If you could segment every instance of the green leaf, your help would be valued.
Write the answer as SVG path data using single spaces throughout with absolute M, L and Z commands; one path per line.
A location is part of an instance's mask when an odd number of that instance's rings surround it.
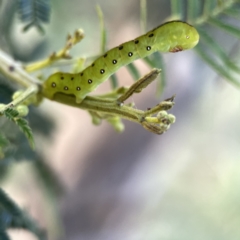
M 4 147 L 8 145 L 9 143 L 9 141 L 4 137 L 6 136 L 3 136 L 0 132 L 0 147 Z
M 17 125 L 18 125 L 20 129 L 25 135 L 29 142 L 29 146 L 30 145 L 32 149 L 35 149 L 35 145 L 32 131 L 30 127 L 29 128 L 28 124 L 27 120 L 26 120 L 22 118 L 17 118 L 15 121 Z
M 153 53 L 153 54 L 149 56 L 144 58 L 143 60 L 152 68 L 157 68 L 161 69 L 163 66 L 163 60 L 162 55 L 158 52 L 157 52 Z
M 213 59 L 204 52 L 203 47 L 202 49 L 199 45 L 194 48 L 195 50 L 203 60 L 207 62 L 216 72 L 222 76 L 227 80 L 234 85 L 238 87 L 240 87 L 240 79 L 236 79 L 228 72 L 224 66 L 217 64 L 216 60 L 214 59 Z
M 46 33 L 44 32 L 44 28 L 38 23 L 34 22 L 30 22 L 30 23 L 24 26 L 22 30 L 24 32 L 26 32 L 33 26 L 37 27 L 40 33 L 42 34 Z
M 118 86 L 118 80 L 116 74 L 115 73 L 111 75 L 110 78 L 112 89 L 116 89 Z
M 208 22 L 208 23 L 221 29 L 227 32 L 228 33 L 229 33 L 238 38 L 240 38 L 240 29 L 236 27 L 229 24 L 225 23 L 222 21 L 218 19 L 211 17 L 209 17 Z
M 15 120 L 13 119 L 19 115 L 18 111 L 14 110 L 16 109 L 9 108 L 4 111 L 4 115 L 9 119 L 13 121 Z
M 96 8 L 97 11 L 100 24 L 101 41 L 100 53 L 101 52 L 102 54 L 106 52 L 106 47 L 107 37 L 107 33 L 104 22 L 104 18 L 103 13 L 99 5 L 97 5 Z
M 152 55 L 145 58 L 144 59 L 145 62 L 152 68 L 164 69 L 164 63 L 162 55 L 158 52 L 156 52 L 152 54 Z M 157 86 L 157 90 L 156 92 L 157 96 L 160 96 L 162 93 L 166 85 L 166 76 L 165 71 L 162 71 L 160 76 L 159 79 Z
M 174 19 L 175 18 L 182 19 L 184 15 L 183 8 L 183 1 L 181 0 L 171 0 L 171 13 Z
M 206 0 L 204 1 L 203 10 L 203 15 L 207 16 L 212 14 L 213 9 L 215 8 L 217 4 L 217 0 Z
M 36 149 L 35 148 L 34 140 L 31 128 L 28 126 L 28 122 L 24 119 L 17 116 L 19 115 L 18 113 L 15 109 L 9 108 L 3 112 L 6 117 L 16 123 L 20 129 L 25 135 L 29 142 L 29 146 L 30 145 L 32 149 Z
M 234 36 L 235 37 L 240 38 L 240 27 L 227 22 L 229 18 L 227 19 L 228 16 L 233 17 L 239 19 L 240 14 L 240 9 L 239 0 L 206 0 L 202 1 L 196 0 L 180 1 L 177 3 L 173 0 L 170 2 L 175 4 L 173 13 L 176 13 L 176 9 L 183 9 L 187 9 L 186 14 L 185 11 L 182 19 L 189 19 L 192 21 L 190 23 L 194 25 L 198 28 L 200 35 L 200 44 L 204 44 L 207 48 L 209 52 L 205 51 L 205 47 L 201 46 L 197 46 L 196 50 L 201 58 L 220 75 L 230 82 L 239 87 L 239 81 L 236 73 L 239 74 L 239 67 L 231 58 L 221 45 L 216 42 L 212 36 L 207 32 L 210 30 L 203 28 L 209 24 L 213 28 L 217 28 L 221 31 L 224 31 Z M 219 18 L 225 13 L 225 19 Z M 180 6 L 176 5 L 179 4 Z
M 4 153 L 4 148 L 10 144 L 9 141 L 4 137 L 6 136 L 3 136 L 0 132 L 0 160 L 4 158 L 5 154 Z
M 239 8 L 232 8 L 224 10 L 224 12 L 222 13 L 226 14 L 226 15 L 234 18 L 240 20 L 240 17 Z
M 147 29 L 147 5 L 146 0 L 140 0 L 140 18 L 141 32 L 142 34 L 146 33 Z
M 200 34 L 201 38 L 201 42 L 207 45 L 211 51 L 212 50 L 216 55 L 216 56 L 220 58 L 221 60 L 226 66 L 227 67 L 239 73 L 240 73 L 240 68 L 231 61 L 229 60 L 229 56 L 223 51 L 221 47 L 213 38 L 208 35 L 204 29 L 198 28 L 197 29 Z
M 140 78 L 140 74 L 138 70 L 134 64 L 132 63 L 131 63 L 126 66 L 128 69 L 130 73 L 134 79 L 135 81 L 139 79 Z
M 188 16 L 187 17 L 188 21 L 190 21 L 190 22 L 194 19 L 199 16 L 200 12 L 200 2 L 197 0 L 191 0 L 189 1 L 188 2 L 187 12 Z
M 28 23 L 23 29 L 23 31 L 27 31 L 30 28 L 34 26 L 38 28 L 38 30 L 42 33 L 44 30 L 42 26 L 42 23 L 48 23 L 50 20 L 51 9 L 50 4 L 50 0 L 18 0 L 18 8 L 19 18 L 20 18 L 22 22 Z

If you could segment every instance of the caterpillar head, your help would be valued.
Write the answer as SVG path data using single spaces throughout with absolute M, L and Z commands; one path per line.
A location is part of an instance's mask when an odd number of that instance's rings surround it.
M 199 39 L 199 35 L 196 29 L 192 26 L 187 23 L 179 21 L 171 21 L 173 22 L 168 22 L 160 26 L 159 31 L 156 28 L 157 35 L 158 35 L 160 39 L 162 35 L 165 38 L 161 40 L 165 43 L 165 47 L 159 49 L 160 51 L 167 52 L 176 52 L 185 50 L 193 48 L 198 43 Z
M 172 43 L 173 43 L 170 47 L 169 52 L 176 52 L 193 48 L 195 46 L 196 46 L 199 41 L 199 35 L 196 29 L 192 26 L 187 23 L 181 22 L 176 22 L 177 24 L 172 23 L 175 25 L 174 28 L 169 37 L 172 39 Z

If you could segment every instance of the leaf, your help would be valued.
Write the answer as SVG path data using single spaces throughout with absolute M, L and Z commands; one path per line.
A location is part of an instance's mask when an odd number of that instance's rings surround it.
M 4 147 L 8 145 L 9 143 L 9 141 L 4 137 L 6 136 L 3 136 L 0 132 L 0 147 Z
M 110 76 L 111 83 L 112 87 L 112 89 L 116 89 L 118 86 L 118 80 L 116 75 L 114 72 L 114 74 Z
M 8 109 L 4 111 L 4 115 L 9 119 L 13 121 L 14 121 L 14 117 L 15 118 L 19 115 L 18 111 L 15 110 L 11 108 L 8 108 Z
M 217 4 L 217 0 L 205 0 L 203 6 L 203 15 L 206 16 L 211 15 L 213 10 L 216 6 Z
M 201 36 L 201 41 L 208 46 L 209 46 L 209 49 L 213 51 L 216 55 L 216 56 L 220 58 L 223 63 L 229 68 L 239 73 L 240 73 L 240 68 L 231 61 L 229 60 L 229 56 L 225 53 L 219 44 L 211 37 L 206 33 L 206 31 L 200 28 L 197 28 Z
M 173 17 L 173 18 L 177 18 L 182 19 L 183 17 L 183 4 L 182 0 L 171 0 L 171 13 Z
M 140 0 L 140 20 L 141 30 L 142 34 L 145 34 L 147 30 L 147 11 L 146 0 Z
M 216 43 L 212 34 L 208 33 L 208 29 L 203 28 L 207 25 L 211 25 L 213 29 L 214 28 L 218 28 L 220 31 L 229 33 L 231 35 L 236 38 L 240 38 L 240 25 L 236 22 L 238 25 L 235 26 L 226 22 L 226 21 L 231 20 L 233 23 L 232 18 L 240 19 L 240 0 L 206 0 L 202 1 L 196 0 L 190 1 L 183 1 L 171 0 L 172 15 L 177 15 L 181 16 L 181 19 L 188 19 L 189 23 L 196 27 L 199 31 L 200 35 L 200 40 L 199 44 L 207 46 L 209 52 L 206 52 L 203 46 L 199 47 L 199 46 L 196 47 L 196 51 L 201 58 L 213 69 L 221 76 L 236 86 L 239 86 L 239 81 L 237 76 L 235 76 L 239 71 L 240 68 L 236 65 L 229 55 L 220 44 Z M 225 19 L 220 19 L 221 15 L 225 15 Z
M 210 17 L 209 16 L 208 23 L 221 29 L 229 33 L 238 38 L 240 38 L 240 29 L 229 24 L 225 23 L 222 21 L 216 18 Z
M 103 14 L 101 9 L 99 5 L 97 5 L 96 8 L 97 11 L 100 24 L 101 40 L 101 44 L 100 51 L 103 55 L 104 52 L 106 52 L 106 47 L 107 37 L 106 32 L 107 32 L 105 27 Z
M 28 140 L 30 145 L 32 149 L 35 149 L 35 145 L 32 131 L 30 127 L 29 128 L 28 124 L 27 120 L 26 120 L 22 118 L 17 118 L 15 121 L 19 127 L 20 129 L 25 135 Z
M 187 17 L 188 21 L 192 21 L 192 19 L 195 19 L 198 15 L 199 17 L 200 11 L 200 2 L 197 0 L 190 0 L 192 1 L 188 1 L 188 5 L 187 12 L 188 16 Z
M 132 76 L 133 77 L 135 81 L 139 79 L 140 78 L 140 74 L 138 70 L 134 64 L 132 63 L 131 63 L 126 66 Z
M 31 128 L 28 126 L 28 122 L 25 119 L 18 117 L 18 113 L 15 109 L 9 108 L 3 112 L 6 117 L 17 124 L 20 129 L 25 135 L 29 142 L 29 146 L 30 145 L 32 149 L 36 149 L 35 148 L 34 140 Z
M 222 13 L 226 14 L 226 15 L 237 19 L 240 20 L 239 8 L 238 10 L 238 8 L 233 8 L 229 9 L 224 10 L 224 12 Z
M 152 55 L 145 58 L 144 59 L 145 62 L 152 68 L 156 67 L 156 68 L 160 69 L 164 69 L 164 62 L 162 56 L 159 52 L 156 52 L 152 54 Z M 158 82 L 156 94 L 158 95 L 156 96 L 160 96 L 164 89 L 166 85 L 166 76 L 165 71 L 162 71 Z
M 240 87 L 240 81 L 239 79 L 235 79 L 224 67 L 218 64 L 217 64 L 215 59 L 213 59 L 206 54 L 203 49 L 198 46 L 194 48 L 196 49 L 195 50 L 203 60 L 207 62 L 217 73 L 224 77 L 231 83 L 237 87 Z
M 4 153 L 4 148 L 10 144 L 9 141 L 4 137 L 6 136 L 3 136 L 0 132 L 0 160 L 4 158 L 5 154 Z
M 51 11 L 50 6 L 50 0 L 18 0 L 18 8 L 19 18 L 20 18 L 22 22 L 28 23 L 23 29 L 23 31 L 26 31 L 33 26 L 37 27 L 39 31 L 44 32 L 43 28 L 41 24 L 44 23 L 48 23 L 50 20 L 50 15 Z

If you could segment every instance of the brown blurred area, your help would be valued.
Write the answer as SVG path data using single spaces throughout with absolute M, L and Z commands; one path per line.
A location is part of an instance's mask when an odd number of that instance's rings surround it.
M 57 128 L 54 134 L 54 141 L 40 143 L 42 150 L 65 187 L 65 194 L 59 199 L 57 208 L 60 212 L 56 214 L 43 200 L 44 196 L 29 169 L 28 162 L 16 166 L 10 179 L 2 187 L 47 230 L 51 240 L 173 240 L 201 240 L 231 240 L 240 239 L 240 204 L 239 176 L 240 104 L 239 90 L 217 75 L 191 51 L 174 54 L 165 54 L 167 85 L 162 96 L 158 98 L 154 97 L 156 90 L 156 83 L 150 86 L 138 96 L 129 99 L 135 103 L 137 108 L 145 109 L 156 104 L 162 100 L 176 94 L 176 104 L 171 111 L 176 117 L 176 122 L 166 134 L 158 136 L 147 131 L 137 124 L 125 121 L 125 131 L 120 134 L 115 132 L 109 124 L 104 122 L 98 127 L 92 125 L 90 116 L 86 112 L 46 100 L 39 109 L 56 120 Z M 99 4 L 103 11 L 108 32 L 108 44 L 109 48 L 140 35 L 139 16 L 139 1 L 111 1 L 101 0 L 97 1 L 75 0 L 70 1 L 56 0 L 52 2 L 52 17 L 45 36 L 40 35 L 33 29 L 26 34 L 21 34 L 18 22 L 13 27 L 10 40 L 16 55 L 22 58 L 35 53 L 35 60 L 45 57 L 52 51 L 62 48 L 66 34 L 82 27 L 86 35 L 85 39 L 70 52 L 75 56 L 91 56 L 98 52 L 100 47 L 99 25 L 95 5 Z M 148 30 L 160 24 L 170 13 L 169 1 L 148 0 Z M 10 232 L 13 240 L 30 240 L 35 239 L 32 235 L 21 230 Z M 121 85 L 129 85 L 133 82 L 130 75 L 124 68 L 117 73 Z M 109 90 L 110 85 L 107 81 L 97 91 L 102 93 Z M 138 61 L 142 74 L 146 74 L 149 70 L 142 62 Z M 39 42 L 42 50 L 33 50 Z M 60 229 L 55 226 L 59 221 Z M 29 46 L 30 38 L 33 43 Z

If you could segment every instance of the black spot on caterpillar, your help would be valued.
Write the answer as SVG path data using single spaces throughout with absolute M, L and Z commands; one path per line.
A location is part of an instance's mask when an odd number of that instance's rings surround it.
M 139 58 L 143 58 L 157 51 L 164 52 L 176 52 L 192 48 L 199 42 L 199 35 L 196 29 L 192 26 L 184 22 L 178 21 L 174 21 L 165 23 L 143 35 L 131 41 L 126 42 L 108 51 L 102 56 L 97 59 L 88 67 L 80 73 L 76 74 L 65 73 L 59 72 L 52 75 L 43 83 L 43 95 L 50 99 L 53 99 L 55 93 L 60 92 L 66 94 L 73 94 L 76 98 L 76 102 L 79 103 L 91 92 L 95 90 L 101 83 L 105 81 L 115 72 L 121 67 Z

